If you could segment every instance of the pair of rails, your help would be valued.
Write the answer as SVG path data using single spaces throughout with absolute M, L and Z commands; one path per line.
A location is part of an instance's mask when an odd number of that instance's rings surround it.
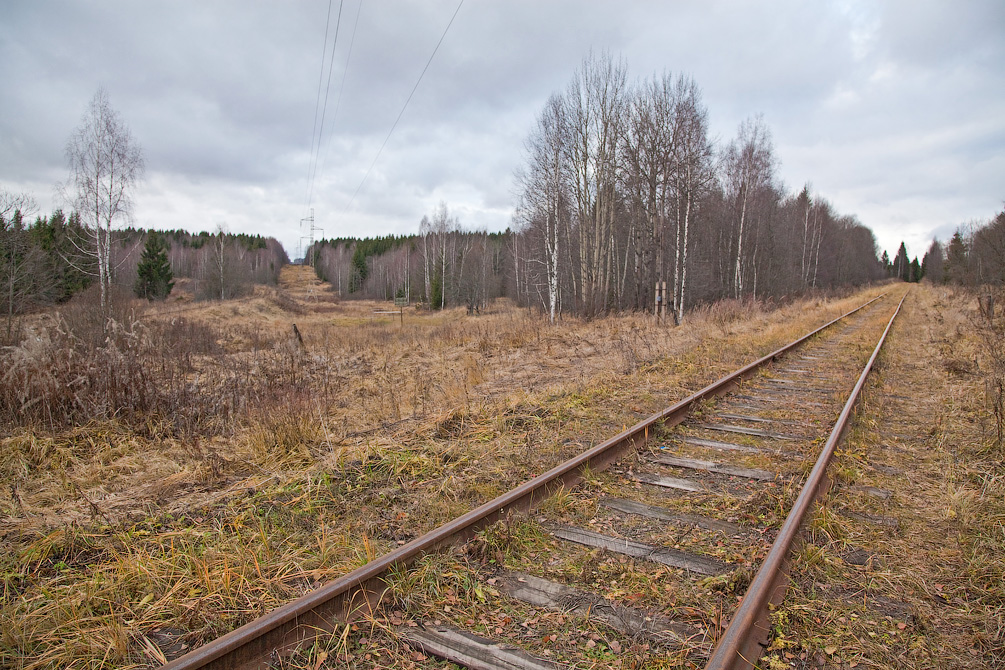
M 647 444 L 656 426 L 671 427 L 681 423 L 700 402 L 729 393 L 767 365 L 783 357 L 827 329 L 886 297 L 884 293 L 763 357 L 736 370 L 668 408 L 654 414 L 617 435 L 471 511 L 333 581 L 253 621 L 166 664 L 163 670 L 193 670 L 207 668 L 266 668 L 275 658 L 331 633 L 345 621 L 365 612 L 372 612 L 387 594 L 384 578 L 392 569 L 408 566 L 427 553 L 468 541 L 479 531 L 514 512 L 527 512 L 559 490 L 570 490 L 582 480 L 584 472 L 604 471 L 625 455 Z M 754 667 L 769 630 L 768 605 L 779 603 L 784 593 L 790 558 L 808 510 L 827 485 L 826 469 L 851 420 L 855 405 L 906 296 L 899 302 L 849 396 L 797 498 L 768 553 L 708 659 L 706 669 L 717 670 Z

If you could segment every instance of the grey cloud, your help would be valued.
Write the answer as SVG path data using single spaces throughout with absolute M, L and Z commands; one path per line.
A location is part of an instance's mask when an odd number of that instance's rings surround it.
M 312 205 L 328 236 L 415 232 L 420 219 L 443 197 L 468 226 L 506 227 L 512 206 L 513 174 L 524 158 L 523 142 L 548 95 L 563 90 L 590 48 L 624 56 L 633 79 L 665 70 L 691 73 L 704 92 L 715 135 L 728 142 L 741 119 L 761 111 L 773 130 L 783 179 L 795 189 L 808 180 L 843 213 L 855 214 L 884 241 L 902 235 L 920 239 L 952 221 L 991 215 L 1000 204 L 1005 142 L 1005 7 L 995 0 L 952 5 L 939 2 L 782 2 L 766 5 L 726 0 L 698 3 L 519 1 L 465 3 L 372 173 L 349 208 L 350 201 L 454 10 L 456 0 L 344 2 Z M 221 218 L 232 228 L 275 235 L 295 250 L 305 199 L 327 2 L 221 2 L 194 4 L 109 0 L 100 4 L 17 0 L 0 5 L 0 79 L 7 83 L 0 113 L 0 185 L 35 188 L 65 174 L 63 147 L 98 85 L 103 85 L 147 155 L 148 181 L 137 200 L 136 219 L 144 226 L 210 228 Z M 341 100 L 336 103 L 358 8 L 362 8 Z

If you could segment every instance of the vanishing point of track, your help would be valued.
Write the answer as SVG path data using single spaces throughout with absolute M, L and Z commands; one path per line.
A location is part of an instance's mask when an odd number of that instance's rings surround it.
M 740 369 L 572 459 L 387 554 L 165 665 L 165 669 L 228 668 L 264 668 L 281 656 L 344 627 L 346 621 L 378 611 L 381 601 L 392 597 L 385 580 L 392 570 L 404 569 L 428 553 L 469 541 L 480 531 L 516 512 L 529 512 L 559 491 L 572 491 L 584 478 L 609 469 L 616 479 L 608 488 L 620 494 L 597 496 L 591 529 L 541 516 L 542 529 L 569 547 L 588 547 L 670 567 L 684 579 L 727 574 L 736 566 L 711 555 L 664 546 L 634 539 L 641 525 L 687 526 L 709 534 L 710 541 L 733 542 L 763 560 L 735 610 L 723 613 L 729 625 L 720 630 L 612 601 L 585 590 L 530 574 L 500 571 L 491 578 L 492 590 L 531 605 L 598 620 L 632 639 L 645 638 L 656 648 L 665 643 L 689 648 L 691 657 L 715 669 L 753 667 L 768 639 L 768 603 L 778 603 L 784 593 L 787 570 L 805 518 L 815 499 L 829 486 L 826 468 L 850 421 L 854 406 L 904 299 L 893 309 L 884 294 Z M 566 667 L 561 664 L 435 621 L 423 620 L 399 627 L 400 638 L 421 651 L 473 668 Z M 758 488 L 804 477 L 802 487 L 776 534 L 674 509 L 681 496 L 756 494 Z M 841 343 L 865 329 L 881 330 L 864 367 L 854 361 L 861 348 Z M 708 453 L 727 454 L 731 462 L 711 461 Z M 746 458 L 762 466 L 753 468 L 736 464 Z M 632 492 L 645 490 L 646 502 L 632 498 Z M 687 419 L 698 407 L 703 409 L 699 421 Z M 668 468 L 691 477 L 665 477 Z M 792 407 L 799 417 L 819 417 L 813 420 L 793 420 Z M 774 542 L 766 549 L 764 537 L 774 534 Z

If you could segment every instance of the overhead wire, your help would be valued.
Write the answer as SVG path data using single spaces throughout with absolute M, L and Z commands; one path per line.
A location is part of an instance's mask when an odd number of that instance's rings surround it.
M 334 126 L 337 119 L 343 92 L 356 35 L 358 23 L 362 8 L 363 0 L 360 0 L 358 6 L 345 64 L 338 94 L 334 113 L 332 119 L 333 130 L 329 135 L 329 139 L 321 165 L 320 174 L 323 176 L 334 135 Z
M 320 131 L 318 137 L 317 149 L 313 161 L 313 168 L 312 173 L 309 178 L 309 185 L 307 207 L 309 209 L 312 202 L 314 185 L 317 166 L 323 140 L 323 135 L 328 99 L 330 92 L 330 87 L 339 30 L 344 0 L 340 0 L 339 12 L 338 14 L 336 28 L 328 70 L 328 78 L 325 90 L 325 97 L 321 116 Z
M 343 210 L 342 214 L 346 213 L 358 194 L 371 173 L 382 152 L 402 117 L 431 63 L 459 12 L 465 0 L 460 0 L 457 7 L 425 65 L 384 140 L 377 152 L 362 180 L 356 188 L 349 202 Z
M 311 196 L 311 179 L 313 170 L 314 148 L 317 136 L 317 130 L 318 112 L 321 102 L 321 90 L 324 73 L 324 65 L 327 54 L 327 48 L 328 30 L 330 23 L 330 13 L 332 5 L 332 0 L 329 0 L 328 12 L 326 18 L 326 25 L 319 76 L 319 81 L 315 109 L 314 121 L 312 131 L 310 154 L 307 179 L 305 187 L 305 197 L 304 202 L 306 210 Z

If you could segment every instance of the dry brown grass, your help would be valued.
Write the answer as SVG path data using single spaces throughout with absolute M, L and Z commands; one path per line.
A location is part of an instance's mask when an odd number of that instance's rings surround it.
M 161 646 L 201 643 L 500 493 L 829 318 L 880 290 L 836 300 L 807 300 L 770 311 L 754 303 L 698 313 L 680 329 L 655 324 L 647 315 L 627 315 L 548 326 L 537 316 L 503 302 L 477 318 L 458 310 L 432 313 L 407 310 L 404 322 L 371 313 L 383 303 L 339 302 L 319 284 L 289 268 L 279 289 L 258 289 L 253 296 L 221 303 L 179 302 L 124 311 L 109 328 L 115 336 L 102 341 L 62 311 L 36 319 L 24 344 L 4 351 L 4 430 L 0 448 L 0 471 L 8 484 L 0 494 L 3 594 L 0 610 L 0 665 L 15 667 L 127 667 L 154 664 Z M 304 347 L 293 337 L 293 322 L 302 334 Z

